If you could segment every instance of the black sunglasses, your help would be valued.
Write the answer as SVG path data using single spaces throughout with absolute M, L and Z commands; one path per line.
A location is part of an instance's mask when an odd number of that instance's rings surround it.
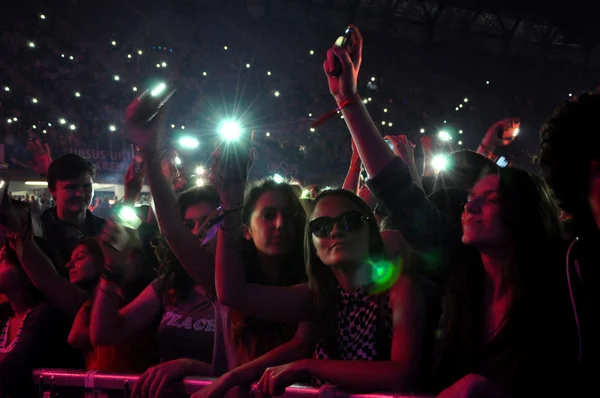
M 347 232 L 351 232 L 359 230 L 364 222 L 370 218 L 359 211 L 349 211 L 343 213 L 337 217 L 334 218 L 330 217 L 319 217 L 309 222 L 309 228 L 312 234 L 321 238 L 330 235 L 335 225 L 337 224 L 339 228 Z

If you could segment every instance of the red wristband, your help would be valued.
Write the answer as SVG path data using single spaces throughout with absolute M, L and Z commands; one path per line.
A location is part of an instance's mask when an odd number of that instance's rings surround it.
M 343 100 L 341 103 L 339 103 L 337 108 L 333 110 L 322 116 L 312 123 L 310 125 L 311 128 L 315 128 L 322 124 L 334 116 L 346 107 L 354 104 L 359 101 L 360 101 L 360 97 L 357 91 L 351 98 Z

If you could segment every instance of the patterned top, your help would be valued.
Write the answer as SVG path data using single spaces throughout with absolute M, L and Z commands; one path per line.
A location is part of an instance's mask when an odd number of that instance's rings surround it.
M 13 340 L 8 345 L 7 342 L 8 334 L 11 318 L 5 321 L 0 333 L 0 353 L 4 354 L 10 352 L 17 342 L 25 324 L 26 319 L 31 311 L 29 308 L 24 315 L 22 322 Z
M 335 351 L 327 347 L 324 341 L 319 341 L 312 358 L 319 359 L 360 360 L 385 360 L 390 358 L 391 352 L 392 326 L 392 312 L 389 300 L 389 293 L 371 295 L 369 286 L 364 286 L 352 293 L 345 292 L 338 285 L 337 330 Z

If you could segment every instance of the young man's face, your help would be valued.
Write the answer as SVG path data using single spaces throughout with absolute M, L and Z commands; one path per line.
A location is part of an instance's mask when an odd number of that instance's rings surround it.
M 91 175 L 86 172 L 75 178 L 67 180 L 58 180 L 52 194 L 55 199 L 56 205 L 59 211 L 67 211 L 73 213 L 79 213 L 87 210 L 91 203 L 94 194 L 93 187 L 93 180 Z

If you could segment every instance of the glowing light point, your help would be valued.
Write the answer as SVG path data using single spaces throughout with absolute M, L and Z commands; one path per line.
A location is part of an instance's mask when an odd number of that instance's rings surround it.
M 452 140 L 452 138 L 450 134 L 448 132 L 444 131 L 440 131 L 439 134 L 439 136 L 440 140 L 444 141 L 448 141 Z
M 310 50 L 309 53 L 310 55 L 314 55 L 314 51 L 312 50 Z
M 285 180 L 281 175 L 277 174 L 276 173 L 273 177 L 273 181 L 278 184 L 280 184 L 284 182 Z
M 270 76 L 271 76 L 272 73 L 269 71 L 267 71 L 267 75 Z
M 75 130 L 76 128 L 76 126 L 72 124 L 69 126 L 70 131 L 71 130 Z
M 75 94 L 75 97 L 80 97 L 81 96 L 80 92 L 75 92 L 74 96 Z
M 180 157 L 178 156 L 177 155 L 174 159 L 174 163 L 177 165 L 181 165 L 182 163 L 182 161 Z
M 33 98 L 32 101 L 34 104 L 37 103 L 38 103 L 38 99 L 37 98 Z
M 425 133 L 425 129 L 423 128 L 421 128 L 420 131 L 420 133 L 423 133 L 421 134 Z
M 266 134 L 264 134 L 268 137 L 270 137 L 271 133 L 270 132 L 266 132 Z
M 197 178 L 196 181 L 196 186 L 200 187 L 205 185 L 205 180 L 201 178 Z
M 116 131 L 116 126 L 112 125 L 109 126 L 109 131 L 113 132 Z
M 115 81 L 119 81 L 120 79 L 120 77 L 118 75 L 114 75 L 114 79 Z
M 195 137 L 188 136 L 184 136 L 179 139 L 179 145 L 182 147 L 186 149 L 195 149 L 199 147 L 200 143 Z
M 167 67 L 167 63 L 163 61 L 161 64 L 162 67 Z
M 116 41 L 113 40 L 111 43 L 114 47 L 115 46 L 117 45 Z
M 246 65 L 246 68 L 250 68 L 251 66 L 248 62 Z
M 203 72 L 203 76 L 207 76 L 207 72 Z
M 435 170 L 439 171 L 443 170 L 447 167 L 448 163 L 448 157 L 445 155 L 436 155 L 432 160 L 432 166 L 433 166 Z
M 29 47 L 31 48 L 35 48 L 36 46 L 34 42 L 30 41 L 28 44 Z
M 458 145 L 462 145 L 464 143 L 462 141 L 458 141 Z
M 143 51 L 142 50 L 138 50 L 138 55 L 142 55 L 143 53 Z
M 468 102 L 468 98 L 464 98 L 464 102 L 467 103 Z
M 203 175 L 205 171 L 205 170 L 202 166 L 198 166 L 197 168 L 196 166 L 195 173 L 198 175 Z
M 9 92 L 10 90 L 11 89 L 7 86 L 5 86 L 4 89 L 4 91 Z
M 133 86 L 135 87 L 132 87 L 132 90 L 135 92 L 138 90 L 137 87 Z
M 131 59 L 132 57 L 131 53 L 130 55 L 129 53 L 127 56 L 128 59 Z
M 225 46 L 223 47 L 226 52 L 228 50 L 228 46 Z
M 59 121 L 60 124 L 62 125 L 66 124 L 66 120 L 64 118 L 60 118 Z
M 373 82 L 377 79 L 375 77 L 371 77 L 371 81 Z
M 384 113 L 387 113 L 388 111 L 387 107 L 386 109 L 385 107 L 383 110 Z
M 275 97 L 279 97 L 280 96 L 280 92 L 279 91 L 275 91 L 274 94 Z
M 316 131 L 315 128 L 310 128 L 310 132 L 315 132 Z
M 150 96 L 157 96 L 161 94 L 166 88 L 166 84 L 164 83 L 160 83 L 154 88 L 152 90 L 150 94 L 152 95 Z
M 46 16 L 43 14 L 41 14 L 40 17 L 40 19 L 44 20 L 45 18 L 46 20 Z
M 236 121 L 230 120 L 226 120 L 220 123 L 219 130 L 219 134 L 225 139 L 230 141 L 235 140 L 239 138 L 242 132 L 241 126 Z
M 387 125 L 390 127 L 394 126 L 393 125 L 393 123 L 391 122 Z
M 459 130 L 459 134 L 463 134 L 463 130 Z

